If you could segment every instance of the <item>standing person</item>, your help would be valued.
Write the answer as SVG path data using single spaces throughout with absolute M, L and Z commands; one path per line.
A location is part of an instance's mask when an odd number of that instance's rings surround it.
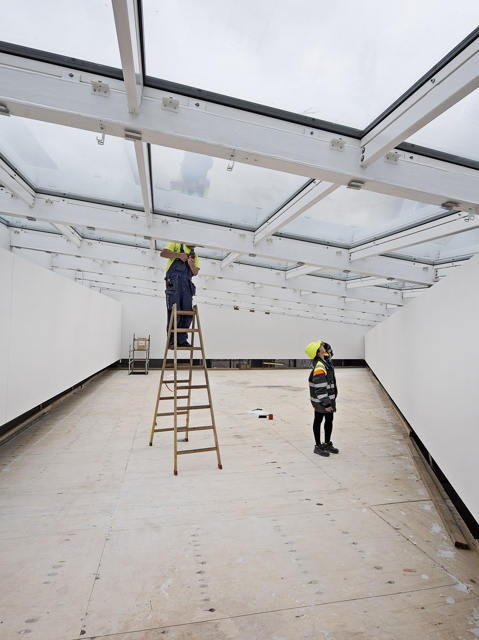
M 198 257 L 195 253 L 195 245 L 187 245 L 175 243 L 170 243 L 161 251 L 160 256 L 168 259 L 166 277 L 167 331 L 168 333 L 173 306 L 177 304 L 177 310 L 192 311 L 193 307 L 193 297 L 196 292 L 196 288 L 192 281 L 192 277 L 198 274 L 200 267 Z M 192 319 L 191 315 L 179 315 L 177 321 L 177 327 L 186 329 L 190 327 Z M 187 333 L 177 333 L 177 346 L 184 347 L 190 347 L 187 337 Z M 174 339 L 172 334 L 168 349 L 174 349 Z
M 326 350 L 326 343 L 318 341 L 310 344 L 306 347 L 306 353 L 312 361 L 312 370 L 309 378 L 310 396 L 314 411 L 313 431 L 315 439 L 314 453 L 326 457 L 332 453 L 336 454 L 340 451 L 333 446 L 331 439 L 334 413 L 336 409 L 336 403 L 337 391 L 334 370 L 331 360 L 332 351 L 330 347 Z M 324 442 L 321 444 L 321 425 L 324 417 Z

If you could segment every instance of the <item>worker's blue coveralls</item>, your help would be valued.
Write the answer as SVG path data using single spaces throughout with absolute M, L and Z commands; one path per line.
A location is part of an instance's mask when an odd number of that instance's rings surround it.
M 177 310 L 190 311 L 193 309 L 193 297 L 196 292 L 196 288 L 192 281 L 192 273 L 188 264 L 177 257 L 172 263 L 166 274 L 165 280 L 166 284 L 167 324 L 167 333 L 169 328 L 171 316 L 174 304 L 177 304 Z M 177 328 L 189 328 L 193 317 L 189 315 L 179 315 L 177 321 Z M 188 334 L 183 332 L 178 334 L 177 341 L 178 346 L 186 345 L 188 338 Z M 174 340 L 172 333 L 170 346 L 173 346 Z M 181 244 L 180 252 L 184 253 L 184 245 Z

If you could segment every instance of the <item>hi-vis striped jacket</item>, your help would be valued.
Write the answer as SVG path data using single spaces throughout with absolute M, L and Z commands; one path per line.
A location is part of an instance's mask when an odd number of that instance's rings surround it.
M 337 391 L 336 382 L 333 365 L 318 358 L 313 359 L 313 368 L 309 377 L 310 395 L 311 402 L 315 410 L 326 414 L 326 407 L 332 407 L 336 412 L 336 403 Z

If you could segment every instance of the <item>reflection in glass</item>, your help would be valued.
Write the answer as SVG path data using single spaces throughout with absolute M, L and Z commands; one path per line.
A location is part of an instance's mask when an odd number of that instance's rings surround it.
M 0 40 L 14 44 L 114 67 L 121 68 L 121 64 L 111 0 L 83 0 L 76 2 L 61 0 L 48 0 L 48 2 L 36 0 L 16 0 L 12 2 L 3 2 L 1 8 L 0 31 Z
M 146 64 L 148 75 L 332 122 L 363 129 L 378 116 L 473 30 L 479 21 L 479 4 L 473 0 L 420 0 L 404 0 L 400 3 L 366 0 L 359 11 L 357 0 L 337 0 L 333 3 L 322 0 L 237 0 L 231 3 L 220 0 L 143 0 Z
M 406 142 L 422 146 L 479 162 L 479 88 L 475 91 L 411 136 Z
M 117 137 L 107 136 L 104 145 L 98 145 L 96 133 L 39 121 L 13 117 L 0 117 L 0 153 L 36 190 L 51 194 L 56 194 L 142 208 L 143 204 L 135 154 L 133 143 Z
M 231 225 L 250 230 L 254 230 L 310 181 L 305 178 L 236 162 L 232 170 L 227 169 L 232 166 L 228 161 L 199 154 L 152 145 L 151 150 L 155 211 L 169 213 L 192 219 Z

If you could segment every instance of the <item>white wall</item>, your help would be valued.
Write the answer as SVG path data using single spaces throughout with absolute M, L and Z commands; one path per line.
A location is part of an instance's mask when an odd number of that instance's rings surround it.
M 211 359 L 232 358 L 258 359 L 263 358 L 287 358 L 296 359 L 307 358 L 304 350 L 307 343 L 321 339 L 327 341 L 333 346 L 335 358 L 354 359 L 364 358 L 364 337 L 367 327 L 329 322 L 315 321 L 273 314 L 268 315 L 258 312 L 238 311 L 200 303 L 198 305 L 205 346 L 206 356 Z M 133 333 L 141 337 L 151 336 L 151 358 L 163 358 L 166 340 L 166 313 L 165 298 L 105 291 L 106 294 L 123 303 L 122 358 L 128 358 L 128 347 L 132 343 Z
M 119 359 L 120 355 L 122 313 L 120 304 L 114 300 L 73 282 L 4 249 L 0 249 L 0 424 L 7 422 L 63 391 Z
M 479 353 L 479 254 L 440 282 L 366 334 L 365 347 L 367 362 L 477 521 L 479 521 L 478 462 L 479 456 L 479 379 L 478 371 Z

